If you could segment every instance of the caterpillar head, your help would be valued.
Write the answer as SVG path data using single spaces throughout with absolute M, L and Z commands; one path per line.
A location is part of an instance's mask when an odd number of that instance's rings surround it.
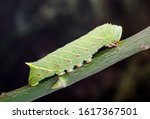
M 107 45 L 111 44 L 112 42 L 116 42 L 116 43 L 120 40 L 122 33 L 122 27 L 121 26 L 109 24 L 107 24 L 109 23 L 105 24 L 101 26 L 94 29 L 93 31 L 89 32 L 89 36 L 92 36 L 101 40 L 101 42 L 102 42 Z
M 110 44 L 114 43 L 115 44 L 119 42 L 121 38 L 122 32 L 122 27 L 117 25 L 105 24 L 104 23 L 104 28 L 105 26 L 103 33 L 104 31 L 105 36 L 108 36 L 108 38 L 106 38 L 108 44 Z

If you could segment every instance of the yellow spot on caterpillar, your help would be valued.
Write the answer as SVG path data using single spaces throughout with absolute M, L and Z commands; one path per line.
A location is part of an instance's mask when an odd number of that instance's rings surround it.
M 58 63 L 56 66 L 57 68 L 61 66 L 59 65 Z
M 69 59 L 66 60 L 67 62 L 71 62 L 71 60 Z
M 80 57 L 80 54 L 77 54 L 76 57 Z
M 87 48 L 84 50 L 89 51 L 89 49 Z

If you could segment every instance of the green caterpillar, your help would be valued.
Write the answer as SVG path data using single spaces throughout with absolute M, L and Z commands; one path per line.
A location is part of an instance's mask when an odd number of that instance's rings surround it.
M 92 57 L 98 50 L 104 46 L 110 47 L 117 46 L 117 44 L 121 37 L 122 31 L 122 27 L 120 26 L 109 24 L 107 23 L 96 28 L 85 35 L 70 43 L 61 48 L 60 48 L 37 61 L 29 63 L 25 63 L 30 67 L 29 82 L 30 86 L 34 86 L 38 85 L 39 82 L 47 77 L 53 76 L 53 75 L 57 74 L 59 78 L 52 88 L 59 88 L 67 86 L 67 85 L 64 78 L 64 80 L 61 80 L 61 76 L 65 74 L 66 72 L 69 73 L 73 71 L 75 66 L 77 67 L 81 67 L 82 66 L 84 61 L 85 61 L 88 63 L 92 61 Z

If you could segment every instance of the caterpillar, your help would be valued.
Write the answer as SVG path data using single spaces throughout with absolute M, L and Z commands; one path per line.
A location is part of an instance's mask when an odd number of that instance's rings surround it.
M 70 73 L 74 71 L 74 68 L 75 66 L 79 68 L 80 67 L 85 64 L 83 63 L 85 62 L 89 63 L 92 61 L 92 57 L 98 50 L 104 46 L 108 47 L 112 47 L 117 46 L 119 40 L 120 40 L 122 33 L 122 28 L 121 26 L 109 24 L 108 23 L 97 27 L 96 28 L 85 35 L 77 39 L 61 48 L 60 48 L 37 61 L 33 62 L 25 63 L 30 67 L 29 80 L 28 78 L 29 84 L 29 85 L 34 86 L 38 85 L 40 81 L 48 77 L 50 77 L 56 74 L 59 77 L 58 80 L 55 85 L 51 87 L 54 88 L 59 88 L 67 86 L 65 80 L 61 80 L 61 76 L 64 75 L 66 74 L 64 73 Z

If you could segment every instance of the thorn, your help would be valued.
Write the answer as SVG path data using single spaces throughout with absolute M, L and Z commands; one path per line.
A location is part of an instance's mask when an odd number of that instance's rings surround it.
M 26 62 L 24 63 L 30 67 L 32 65 L 30 63 Z

